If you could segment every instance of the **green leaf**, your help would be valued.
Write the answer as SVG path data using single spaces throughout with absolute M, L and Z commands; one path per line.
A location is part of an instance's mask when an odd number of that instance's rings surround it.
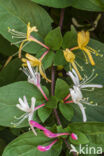
M 40 119 L 43 123 L 47 120 L 50 115 L 51 115 L 52 109 L 50 109 L 46 107 L 41 107 L 43 108 L 38 109 L 38 115 Z
M 74 27 L 71 27 L 71 31 L 66 32 L 63 38 L 63 44 L 62 45 L 63 49 L 70 48 L 71 48 L 77 45 L 77 36 L 76 31 Z
M 2 153 L 6 145 L 6 144 L 5 140 L 4 140 L 0 138 L 0 155 L 2 155 Z
M 61 47 L 62 43 L 62 39 L 63 41 L 62 36 L 60 29 L 60 27 L 58 27 L 48 33 L 46 37 L 45 38 L 45 44 L 51 48 L 53 50 L 57 50 Z
M 53 51 L 49 51 L 47 55 L 46 55 L 42 61 L 44 68 L 45 69 L 49 68 L 49 66 L 50 68 L 52 64 L 54 59 L 54 55 L 55 55 Z
M 37 136 L 33 136 L 35 135 L 31 132 L 26 132 L 28 133 L 25 133 L 17 138 L 9 144 L 8 145 L 5 149 L 2 156 L 9 156 L 13 155 L 16 156 L 30 156 L 28 155 L 35 156 L 33 155 L 40 156 L 59 156 L 60 153 L 62 148 L 62 143 L 58 141 L 49 151 L 45 152 L 41 152 L 37 150 L 37 146 L 40 145 L 45 146 L 51 143 L 54 140 L 52 140 L 44 135 L 43 132 L 39 132 Z
M 87 135 L 93 135 L 104 134 L 104 123 L 102 122 L 103 123 L 97 122 L 88 122 L 86 123 L 71 123 L 69 126 L 71 127 L 72 131 L 77 130 L 82 132 L 86 134 Z
M 18 121 L 14 119 L 14 116 L 20 117 L 24 112 L 20 110 L 16 107 L 16 104 L 18 104 L 18 98 L 23 98 L 24 94 L 25 95 L 27 99 L 29 104 L 31 103 L 31 97 L 35 97 L 36 99 L 36 105 L 40 105 L 39 104 L 44 102 L 44 99 L 42 95 L 38 89 L 34 86 L 33 85 L 28 83 L 29 82 L 22 81 L 20 82 L 13 83 L 11 84 L 0 88 L 0 113 L 1 111 L 0 116 L 0 125 L 5 126 L 13 127 L 14 126 L 10 123 L 13 122 L 18 122 Z M 28 126 L 27 122 L 24 122 L 17 127 L 23 127 Z M 43 88 L 44 90 L 47 95 L 48 95 L 47 89 L 44 86 Z
M 0 47 L 0 53 L 6 56 L 10 56 L 14 54 L 17 50 L 17 47 L 14 46 L 10 44 L 10 42 L 4 38 L 2 38 L 4 37 L 0 35 L 0 44 L 1 42 Z
M 63 116 L 69 121 L 71 121 L 72 118 L 74 114 L 73 108 L 74 107 L 70 106 L 70 104 L 59 103 L 59 109 Z
M 2 70 L 0 73 L 0 86 L 6 85 L 10 83 L 12 83 L 16 81 L 18 81 L 25 78 L 25 74 L 24 76 L 23 72 L 22 72 L 18 69 L 21 67 L 21 63 L 20 59 L 15 59 L 12 61 L 3 69 Z
M 43 37 L 51 30 L 51 26 L 52 20 L 49 16 L 47 12 L 42 8 L 36 4 L 32 2 L 29 0 L 9 0 L 6 1 L 0 0 L 0 22 L 1 20 L 0 27 L 0 32 L 5 38 L 11 42 L 14 42 L 18 40 L 12 39 L 11 35 L 8 31 L 8 27 L 10 27 L 12 29 L 18 30 L 18 31 L 26 33 L 27 25 L 28 22 L 32 23 L 31 24 L 31 26 L 37 26 L 38 30 L 39 30 L 38 33 L 33 33 L 33 37 L 34 36 L 41 41 L 43 41 L 42 37 Z M 36 53 L 41 49 L 41 46 L 36 43 L 30 43 L 23 49 L 27 52 L 35 54 Z M 6 23 L 5 21 L 6 18 Z M 21 40 L 20 38 L 19 41 Z
M 45 0 L 47 1 L 41 0 L 32 0 L 32 1 L 37 3 L 43 5 L 50 7 L 59 8 L 64 8 L 70 6 L 71 6 L 71 5 L 73 1 L 73 0 L 68 1 L 68 0 L 61 1 L 59 0 Z
M 72 6 L 79 9 L 83 10 L 92 11 L 104 11 L 104 0 L 99 0 L 101 1 L 97 0 L 86 0 L 88 1 L 84 0 L 76 0 L 78 1 L 74 0 Z
M 63 100 L 69 93 L 69 86 L 65 81 L 61 79 L 57 79 L 55 87 L 55 95 L 59 100 Z
M 65 65 L 66 63 L 63 53 L 63 51 L 61 50 L 59 50 L 55 53 L 54 58 L 54 65 L 57 65 L 55 66 L 60 65 Z
M 80 144 L 87 144 L 89 141 L 86 135 L 81 132 L 78 131 L 74 131 L 75 135 L 76 134 L 78 138 L 78 140 L 73 140 L 70 136 L 70 140 L 72 144 L 77 144 L 75 145 Z
M 55 96 L 51 96 L 46 105 L 46 107 L 51 108 L 57 108 L 57 103 L 58 101 L 56 97 Z

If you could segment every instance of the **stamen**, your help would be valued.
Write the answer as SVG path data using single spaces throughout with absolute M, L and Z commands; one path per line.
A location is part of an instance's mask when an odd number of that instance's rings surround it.
M 97 75 L 94 76 L 95 69 L 92 70 L 92 74 L 88 78 L 86 74 L 85 79 L 83 79 L 84 81 L 82 81 L 80 84 L 82 85 L 86 83 L 86 84 L 93 80 L 93 79 L 97 78 L 95 76 L 97 76 Z M 93 76 L 94 76 L 94 77 Z M 92 77 L 93 77 L 93 78 Z
M 83 71 L 83 67 L 79 65 L 77 61 L 74 61 L 81 70 L 82 71 Z
M 94 88 L 88 89 L 81 88 L 83 89 L 80 90 L 90 91 L 94 91 Z
M 19 122 L 15 123 L 11 122 L 12 126 L 13 124 L 15 128 L 16 127 L 22 123 L 28 116 L 28 114 L 24 116 Z

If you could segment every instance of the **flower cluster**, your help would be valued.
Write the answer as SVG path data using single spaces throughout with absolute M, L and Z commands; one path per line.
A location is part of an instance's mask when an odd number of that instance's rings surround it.
M 15 30 L 9 28 L 9 32 L 14 36 L 11 37 L 16 38 L 22 38 L 24 39 L 18 42 L 19 43 L 20 43 L 18 55 L 20 59 L 22 50 L 26 44 L 26 43 L 31 42 L 35 42 L 43 47 L 47 49 L 39 59 L 27 53 L 25 54 L 26 58 L 21 59 L 23 63 L 21 69 L 27 77 L 27 81 L 36 87 L 40 91 L 44 98 L 45 102 L 41 104 L 36 105 L 37 99 L 36 101 L 36 97 L 31 97 L 31 105 L 29 105 L 29 104 L 25 95 L 24 95 L 23 99 L 19 97 L 18 102 L 19 100 L 19 104 L 15 104 L 17 108 L 25 113 L 23 114 L 19 117 L 15 117 L 15 120 L 18 120 L 18 122 L 10 123 L 14 125 L 14 127 L 19 126 L 26 118 L 28 121 L 28 123 L 34 134 L 37 135 L 37 133 L 34 128 L 36 128 L 43 131 L 44 135 L 49 138 L 51 139 L 55 139 L 47 146 L 38 145 L 37 149 L 42 152 L 50 150 L 51 148 L 60 138 L 63 139 L 62 135 L 63 136 L 71 137 L 74 140 L 78 140 L 78 136 L 74 133 L 67 132 L 61 133 L 54 133 L 35 121 L 34 120 L 34 114 L 36 110 L 40 109 L 45 106 L 48 100 L 48 98 L 41 86 L 41 77 L 43 77 L 47 82 L 51 82 L 51 80 L 47 78 L 47 77 L 43 68 L 42 59 L 46 56 L 49 51 L 49 47 L 39 41 L 31 35 L 32 31 L 36 33 L 38 31 L 36 27 L 30 27 L 30 23 L 28 23 L 27 28 L 27 33 L 22 33 Z M 78 65 L 83 71 L 83 69 L 75 60 L 75 56 L 73 52 L 71 51 L 79 49 L 83 51 L 86 59 L 86 63 L 89 63 L 86 57 L 86 53 L 92 66 L 96 65 L 91 54 L 92 53 L 96 54 L 96 56 L 99 55 L 95 50 L 88 46 L 87 45 L 90 39 L 90 35 L 88 31 L 86 32 L 82 31 L 78 33 L 78 46 L 71 49 L 65 48 L 67 49 L 63 50 L 64 56 L 67 62 L 68 62 L 73 66 L 72 70 L 67 73 L 68 77 L 69 75 L 73 82 L 73 87 L 69 89 L 69 94 L 63 99 L 64 103 L 64 104 L 68 104 L 72 103 L 77 104 L 81 111 L 83 119 L 83 123 L 87 121 L 87 116 L 85 110 L 85 104 L 92 106 L 97 106 L 97 104 L 92 104 L 92 102 L 89 102 L 89 98 L 88 97 L 84 98 L 82 91 L 85 90 L 89 91 L 93 91 L 95 87 L 96 88 L 101 88 L 104 86 L 97 84 L 88 84 L 97 77 L 97 74 L 94 75 L 94 69 L 89 77 L 86 76 L 83 78 L 80 73 L 77 67 Z M 70 151 L 71 151 L 76 148 L 73 146 L 75 145 L 71 145 L 71 147 Z M 68 100 L 70 98 L 73 100 Z

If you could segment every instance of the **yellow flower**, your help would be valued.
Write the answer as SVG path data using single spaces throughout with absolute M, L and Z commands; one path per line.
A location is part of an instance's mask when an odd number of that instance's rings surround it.
M 77 68 L 75 61 L 75 55 L 68 49 L 66 49 L 63 51 L 64 55 L 64 56 L 67 62 L 71 63 L 71 64 L 77 73 L 80 80 L 82 80 L 82 78 Z
M 23 44 L 28 41 L 31 42 L 29 41 L 34 41 L 34 39 L 31 35 L 32 32 L 37 32 L 39 30 L 35 27 L 37 26 L 31 27 L 30 26 L 30 21 L 27 25 L 27 30 L 26 39 L 23 40 L 20 45 L 19 50 L 19 58 L 21 58 L 21 51 L 23 47 Z M 36 39 L 35 42 L 37 41 Z
M 33 32 L 37 32 L 38 30 L 36 27 L 36 26 L 31 27 L 29 22 L 27 25 L 27 32 L 25 33 L 17 31 L 14 29 L 12 29 L 8 28 L 8 31 L 12 34 L 12 38 L 17 38 L 17 39 L 21 38 L 23 40 L 12 43 L 13 44 L 17 44 L 21 43 L 19 47 L 19 52 L 18 55 L 20 59 L 21 57 L 21 50 L 25 47 L 23 46 L 28 45 L 26 44 L 30 42 L 34 42 L 38 44 L 39 44 L 49 50 L 49 48 L 44 44 L 35 38 L 36 37 L 31 36 L 32 31 Z
M 27 53 L 25 56 L 26 56 L 26 58 L 22 58 L 22 62 L 23 62 L 22 66 L 27 66 L 27 60 L 29 60 L 29 61 L 31 65 L 31 66 L 38 67 L 37 69 L 38 69 L 41 75 L 45 80 L 46 78 L 46 81 L 50 82 L 52 81 L 47 78 L 45 73 L 42 68 L 42 63 L 40 59 L 38 59 L 35 57 Z
M 86 32 L 84 31 L 80 31 L 82 32 L 78 32 L 78 39 L 77 37 L 78 46 L 74 48 L 70 49 L 73 50 L 80 49 L 85 52 L 88 56 L 89 60 L 91 64 L 91 65 L 95 65 L 95 63 L 92 57 L 91 53 L 97 54 L 95 55 L 98 56 L 99 55 L 97 51 L 88 46 L 87 46 L 89 42 L 90 38 L 90 34 L 87 30 Z M 86 56 L 85 54 L 86 63 L 88 63 L 88 61 L 86 57 Z

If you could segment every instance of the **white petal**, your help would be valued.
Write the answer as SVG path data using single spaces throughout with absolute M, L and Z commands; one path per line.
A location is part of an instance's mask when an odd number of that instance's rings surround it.
M 26 97 L 27 96 L 23 96 L 24 101 L 25 105 L 26 108 L 29 109 L 29 107 Z
M 32 77 L 34 77 L 34 73 L 32 69 L 31 65 L 29 61 L 27 61 L 27 65 Z
M 18 100 L 21 106 L 24 107 L 24 105 L 25 105 L 23 100 L 20 98 Z
M 87 88 L 89 87 L 94 88 L 102 88 L 103 86 L 103 85 L 91 84 L 87 85 L 81 85 L 81 88 Z
M 69 71 L 69 72 L 66 74 L 70 76 L 72 80 L 75 85 L 78 85 L 76 79 L 76 77 L 72 74 L 73 73 Z
M 81 103 L 77 103 L 78 107 L 79 106 L 83 116 L 83 122 L 86 122 L 87 120 L 87 119 L 84 107 L 83 106 Z
M 75 70 L 73 68 L 72 71 L 74 74 L 76 78 L 77 83 L 79 86 L 80 81 L 79 83 L 79 78 Z
M 36 100 L 33 96 L 31 99 L 31 109 L 33 112 L 35 108 L 35 104 Z
M 28 121 L 33 120 L 33 114 L 35 113 L 31 112 L 33 113 L 29 113 L 28 120 L 30 120 Z
M 19 104 L 16 104 L 16 107 L 25 112 L 26 112 L 28 111 Z

